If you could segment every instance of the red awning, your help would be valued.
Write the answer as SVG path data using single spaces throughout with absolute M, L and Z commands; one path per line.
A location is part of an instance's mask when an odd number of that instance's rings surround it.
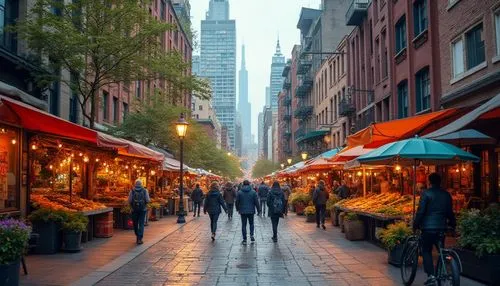
M 148 148 L 140 144 L 120 138 L 113 137 L 113 136 L 98 132 L 97 141 L 98 146 L 102 147 L 113 148 L 117 149 L 119 154 L 127 156 L 130 156 L 142 158 L 158 161 L 163 161 L 165 156 L 161 153 Z
M 75 140 L 81 140 L 92 143 L 97 144 L 97 132 L 79 125 L 72 123 L 23 103 L 0 95 L 0 113 L 12 113 L 17 117 L 15 123 L 27 130 L 37 132 L 49 134 Z M 3 118 L 6 115 L 2 114 Z M 6 116 L 10 117 L 12 114 Z

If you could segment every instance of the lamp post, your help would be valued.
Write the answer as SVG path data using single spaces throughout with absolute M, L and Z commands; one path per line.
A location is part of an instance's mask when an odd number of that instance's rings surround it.
M 307 151 L 306 153 L 305 151 L 301 153 L 301 156 L 304 161 L 306 160 L 308 156 Z
M 284 163 L 281 163 L 281 168 L 283 169 L 285 165 Z
M 177 213 L 178 216 L 177 223 L 185 223 L 185 215 L 183 199 L 184 190 L 183 189 L 183 141 L 186 134 L 189 123 L 185 120 L 184 115 L 182 112 L 179 119 L 176 124 L 176 130 L 180 140 L 180 188 L 179 192 L 180 196 L 179 209 Z
M 292 163 L 292 159 L 290 158 L 288 158 L 287 161 L 289 165 Z

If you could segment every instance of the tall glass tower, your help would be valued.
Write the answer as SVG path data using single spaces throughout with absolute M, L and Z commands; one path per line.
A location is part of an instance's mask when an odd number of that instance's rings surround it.
M 250 145 L 253 144 L 251 134 L 251 103 L 249 103 L 248 92 L 248 72 L 246 68 L 245 55 L 245 47 L 243 44 L 242 49 L 242 56 L 241 67 L 239 73 L 239 98 L 238 109 L 241 116 L 242 138 L 242 148 L 243 154 L 247 154 L 247 150 Z
M 283 81 L 282 73 L 285 66 L 285 58 L 281 52 L 280 44 L 278 39 L 276 47 L 276 51 L 272 59 L 271 71 L 270 80 L 270 105 L 273 112 L 278 112 L 278 96 L 282 89 Z
M 222 126 L 227 126 L 229 142 L 231 150 L 235 150 L 236 97 L 236 33 L 235 20 L 229 20 L 229 4 L 228 0 L 210 0 L 208 13 L 206 15 L 206 19 L 201 21 L 200 64 L 200 72 L 201 76 L 210 79 L 213 95 L 212 102 L 218 119 Z

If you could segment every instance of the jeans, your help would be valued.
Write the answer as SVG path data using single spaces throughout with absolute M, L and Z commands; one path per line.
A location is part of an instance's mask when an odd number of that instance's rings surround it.
M 266 209 L 267 199 L 266 197 L 261 197 L 260 200 L 260 204 L 261 208 L 262 216 L 265 216 Z
M 247 230 L 246 228 L 248 220 L 250 227 L 250 236 L 253 237 L 254 235 L 254 214 L 241 214 L 242 226 L 242 235 L 244 240 L 246 240 L 247 236 Z
M 424 270 L 428 276 L 434 275 L 434 267 L 432 254 L 433 246 L 437 246 L 441 238 L 441 245 L 444 246 L 444 236 L 440 232 L 434 231 L 422 231 L 421 237 L 422 239 L 422 256 L 423 258 Z
M 285 205 L 284 214 L 287 215 L 288 213 L 289 204 L 288 206 L 288 200 L 289 199 L 285 200 Z
M 227 213 L 229 218 L 232 218 L 233 214 L 234 203 L 226 203 L 226 204 L 228 211 Z
M 325 204 L 320 204 L 322 205 L 317 205 L 315 206 L 316 210 L 316 223 L 318 227 L 320 224 L 320 222 L 322 226 L 323 225 L 325 224 L 325 220 L 326 206 Z
M 278 216 L 271 216 L 272 228 L 273 234 L 273 238 L 277 238 L 277 230 L 280 217 Z
M 212 233 L 216 233 L 217 227 L 217 222 L 219 217 L 219 213 L 215 213 L 217 214 L 209 214 L 211 226 L 211 231 Z
M 134 232 L 138 240 L 143 238 L 144 230 L 145 219 L 147 212 L 148 211 L 134 211 L 132 214 L 132 218 L 133 222 Z
M 196 210 L 198 210 L 198 216 L 200 216 L 201 202 L 193 202 L 193 212 L 195 216 L 196 214 Z

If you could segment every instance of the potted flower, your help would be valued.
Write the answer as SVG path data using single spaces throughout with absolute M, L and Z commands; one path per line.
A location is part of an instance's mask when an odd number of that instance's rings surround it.
M 24 222 L 11 218 L 0 220 L 0 239 L 1 243 L 0 252 L 0 285 L 4 285 L 8 286 L 13 285 L 19 285 L 20 261 L 29 240 L 31 229 Z
M 457 225 L 457 229 L 459 233 L 457 253 L 459 254 L 463 270 L 462 274 L 473 279 L 481 281 L 489 285 L 500 285 L 500 255 L 500 208 L 497 206 L 493 206 L 481 211 L 473 209 L 463 211 L 459 216 Z
M 388 263 L 396 266 L 400 266 L 401 262 L 403 247 L 403 243 L 406 238 L 411 235 L 412 232 L 411 229 L 405 222 L 401 221 L 387 226 L 387 229 L 382 230 L 380 233 L 380 239 L 388 251 Z
M 69 252 L 77 252 L 81 250 L 81 242 L 82 232 L 86 231 L 88 223 L 88 218 L 84 215 L 80 213 L 72 213 L 67 216 L 67 219 L 63 222 L 62 226 L 63 234 L 63 250 Z
M 120 210 L 122 221 L 123 229 L 128 230 L 129 230 L 133 229 L 132 210 L 131 206 L 127 204 L 123 206 L 122 207 Z
M 306 217 L 306 222 L 310 223 L 315 222 L 315 218 L 316 210 L 314 206 L 307 206 L 304 210 L 304 214 Z
M 357 240 L 363 240 L 365 236 L 365 230 L 363 222 L 362 222 L 357 214 L 353 213 L 346 213 L 344 217 L 344 222 L 345 234 L 347 239 L 352 241 Z
M 330 215 L 332 226 L 334 226 L 338 225 L 338 220 L 336 214 L 335 208 L 335 204 L 339 201 L 339 198 L 337 196 L 333 195 L 331 195 L 327 201 L 326 205 L 326 209 L 327 211 Z
M 297 194 L 293 196 L 291 201 L 292 205 L 294 205 L 297 215 L 302 215 L 304 214 L 304 210 L 305 208 L 311 200 L 310 196 L 308 194 L 302 193 L 297 193 Z
M 149 202 L 149 207 L 151 209 L 150 220 L 153 221 L 158 221 L 161 216 L 160 214 L 161 206 L 159 203 L 155 202 L 151 202 L 150 204 Z
M 38 244 L 35 249 L 36 252 L 42 254 L 54 254 L 60 249 L 61 245 L 61 232 L 60 232 L 62 223 L 66 220 L 68 213 L 65 211 L 59 210 L 55 210 L 44 208 L 42 208 L 35 211 L 30 214 L 29 219 L 33 226 L 33 231 L 39 235 L 39 239 Z

